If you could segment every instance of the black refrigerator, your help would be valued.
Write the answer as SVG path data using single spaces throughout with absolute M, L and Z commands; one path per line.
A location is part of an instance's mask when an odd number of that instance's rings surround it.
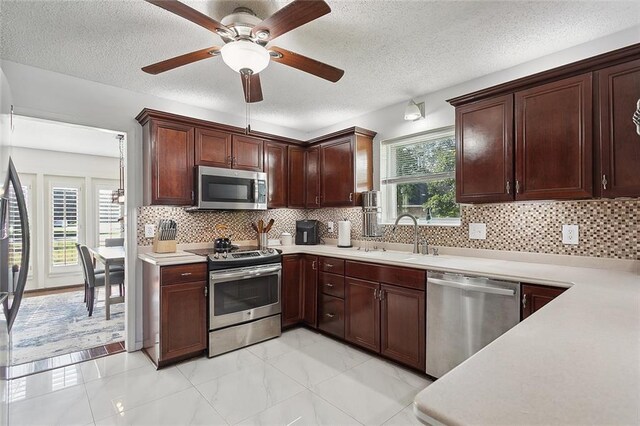
M 2 311 L 0 315 L 0 392 L 1 396 L 0 409 L 0 425 L 8 425 L 8 400 L 11 357 L 11 329 L 16 319 L 28 277 L 30 246 L 30 232 L 26 204 L 22 187 L 19 177 L 11 158 L 9 157 L 7 174 L 4 183 L 2 196 L 0 200 L 0 301 L 2 305 Z

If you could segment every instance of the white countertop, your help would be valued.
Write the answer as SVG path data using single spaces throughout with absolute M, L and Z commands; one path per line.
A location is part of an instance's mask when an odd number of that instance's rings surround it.
M 143 261 L 159 266 L 166 266 L 184 264 L 205 262 L 207 261 L 206 257 L 193 254 L 182 251 L 178 251 L 174 253 L 154 253 L 150 251 L 146 252 L 138 253 L 138 258 Z
M 594 259 L 588 264 L 615 265 L 616 269 L 603 269 L 452 255 L 426 256 L 404 252 L 369 252 L 320 245 L 316 246 L 282 246 L 283 254 L 304 253 L 440 271 L 461 272 L 517 281 L 567 287 L 572 287 L 546 306 L 513 328 L 418 394 L 414 403 L 415 412 L 424 419 L 450 424 L 476 424 L 481 425 L 514 424 L 640 424 L 640 278 L 636 262 L 627 270 L 620 269 L 616 263 Z M 158 264 L 171 264 L 165 259 Z M 524 253 L 522 259 L 530 259 Z

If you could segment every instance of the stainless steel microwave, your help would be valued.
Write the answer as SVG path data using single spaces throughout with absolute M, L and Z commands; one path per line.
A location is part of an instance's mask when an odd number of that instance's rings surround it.
M 189 210 L 267 210 L 267 173 L 202 166 L 198 166 L 196 179 L 197 195 L 197 204 Z

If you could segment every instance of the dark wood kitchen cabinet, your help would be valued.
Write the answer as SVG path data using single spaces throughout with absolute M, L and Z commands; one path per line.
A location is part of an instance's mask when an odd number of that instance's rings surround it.
M 636 109 L 636 104 L 640 98 L 640 59 L 603 69 L 597 72 L 598 84 L 598 97 L 599 101 L 597 119 L 599 123 L 599 172 L 596 176 L 596 186 L 603 197 L 640 197 L 640 136 L 636 131 L 636 127 L 631 119 Z
M 521 289 L 522 298 L 521 301 L 521 320 L 523 320 L 538 310 L 568 289 L 564 288 L 539 285 L 526 284 L 522 284 Z
M 459 203 L 510 201 L 514 199 L 513 118 L 513 95 L 510 94 L 462 106 L 456 109 L 456 177 L 457 181 L 456 190 L 456 198 Z
M 195 128 L 195 165 L 209 166 L 213 167 L 230 168 L 232 160 L 232 137 L 231 133 L 211 129 L 199 128 Z
M 306 177 L 305 168 L 305 149 L 302 147 L 292 146 L 288 146 L 288 200 L 287 204 L 289 208 L 305 208 Z
M 516 187 L 516 200 L 565 199 L 591 198 L 593 193 L 592 164 L 592 74 L 588 73 L 541 85 L 515 93 Z
M 306 150 L 305 155 L 305 204 L 306 208 L 321 208 L 320 193 L 320 186 L 321 182 L 320 171 L 320 148 L 316 146 Z
M 348 207 L 361 205 L 361 192 L 373 189 L 373 138 L 375 133 L 354 127 L 351 133 L 320 143 L 320 204 L 324 207 Z
M 318 329 L 337 337 L 344 339 L 345 334 L 345 308 L 343 299 L 321 293 L 319 296 L 320 298 L 318 306 Z
M 353 278 L 347 277 L 345 281 L 345 339 L 358 345 L 377 352 L 380 350 L 380 303 L 378 297 L 379 283 L 361 280 Z
M 287 145 L 273 142 L 264 142 L 264 169 L 267 174 L 268 186 L 268 208 L 283 208 L 287 207 L 288 181 Z
M 200 263 L 170 266 L 158 266 L 144 262 L 143 267 L 144 308 L 143 323 L 144 336 L 143 341 L 144 350 L 158 367 L 200 354 L 207 348 L 207 302 L 208 298 L 207 263 Z
M 282 255 L 281 295 L 282 326 L 286 327 L 294 325 L 300 322 L 302 318 L 302 295 L 303 291 L 302 280 L 302 265 L 301 263 L 302 255 Z
M 317 328 L 318 287 L 318 257 L 311 255 L 302 255 L 301 261 L 302 265 L 303 296 L 302 307 L 302 322 L 312 328 Z
M 263 171 L 263 140 L 249 136 L 233 135 L 232 138 L 232 168 L 236 169 L 254 171 Z
M 426 338 L 425 323 L 425 288 L 426 276 L 425 271 L 408 268 L 385 266 L 361 262 L 347 261 L 345 267 L 345 339 L 355 344 L 379 353 L 384 356 L 420 370 L 425 370 L 425 342 Z
M 392 285 L 380 284 L 381 299 L 380 353 L 385 356 L 407 365 L 423 370 L 425 366 L 426 324 L 425 292 L 413 289 Z
M 192 205 L 194 194 L 194 171 L 194 127 L 160 120 L 148 120 L 143 127 L 144 194 L 144 204 L 149 205 L 172 205 L 181 206 Z

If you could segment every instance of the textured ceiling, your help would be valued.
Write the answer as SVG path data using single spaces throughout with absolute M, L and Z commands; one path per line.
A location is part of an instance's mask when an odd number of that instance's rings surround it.
M 251 108 L 255 119 L 303 131 L 312 131 L 395 103 L 503 69 L 640 24 L 640 1 L 502 1 L 359 1 L 327 0 L 333 12 L 277 39 L 274 44 L 344 69 L 346 73 L 340 82 L 333 84 L 274 62 L 261 75 L 265 100 Z M 141 72 L 140 67 L 180 54 L 223 43 L 218 37 L 198 26 L 141 0 L 53 1 L 1 0 L 0 5 L 0 58 L 215 110 L 243 115 L 244 111 L 240 78 L 217 57 L 154 76 Z M 283 1 L 208 0 L 184 2 L 218 20 L 238 6 L 250 6 L 260 17 L 266 17 L 289 2 Z

